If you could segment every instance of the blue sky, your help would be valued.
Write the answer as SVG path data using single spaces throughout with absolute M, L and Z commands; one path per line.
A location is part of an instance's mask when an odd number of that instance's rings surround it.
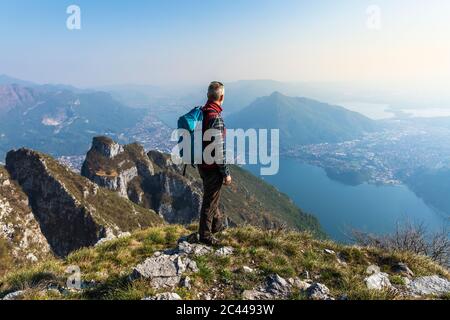
M 330 0 L 303 1 L 297 0 L 208 0 L 178 0 L 116 1 L 96 0 L 62 1 L 0 0 L 0 74 L 6 74 L 43 83 L 68 83 L 80 86 L 90 86 L 123 83 L 163 84 L 172 83 L 200 83 L 215 79 L 227 81 L 243 79 L 272 79 L 284 81 L 370 81 L 376 83 L 397 82 L 426 83 L 433 86 L 450 79 L 450 0 L 383 0 L 377 1 L 355 0 L 338 1 Z M 70 31 L 66 28 L 66 7 L 76 3 L 81 9 L 82 30 Z M 367 29 L 367 7 L 376 4 L 381 10 L 381 30 Z

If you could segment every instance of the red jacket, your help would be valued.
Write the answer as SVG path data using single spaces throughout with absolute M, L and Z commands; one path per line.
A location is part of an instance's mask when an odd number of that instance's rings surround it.
M 202 130 L 203 136 L 207 130 L 211 129 L 215 129 L 221 131 L 222 135 L 221 143 L 223 144 L 223 159 L 226 159 L 226 151 L 225 144 L 226 130 L 223 119 L 221 114 L 223 110 L 221 106 L 214 102 L 208 101 L 203 108 L 203 119 Z M 200 169 L 210 170 L 215 169 L 219 169 L 223 176 L 225 177 L 230 174 L 228 166 L 224 163 L 215 164 L 209 165 L 205 163 L 200 165 Z M 215 140 L 211 141 L 213 142 L 205 141 L 203 143 L 203 151 L 211 142 L 212 144 Z

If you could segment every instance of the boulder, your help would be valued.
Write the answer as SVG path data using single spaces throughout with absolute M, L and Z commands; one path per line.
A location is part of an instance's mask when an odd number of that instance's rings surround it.
M 366 274 L 370 275 L 374 274 L 379 273 L 381 272 L 380 267 L 379 267 L 375 265 L 370 265 L 366 270 Z
M 275 274 L 268 277 L 264 285 L 258 288 L 251 290 L 247 290 L 243 292 L 242 296 L 244 300 L 266 300 L 287 299 L 292 292 L 292 285 L 287 281 L 283 278 L 276 274 Z
M 291 290 L 291 287 L 289 283 L 283 278 L 276 274 L 268 277 L 266 284 L 266 291 L 276 295 L 284 295 L 288 294 Z
M 224 247 L 217 250 L 216 250 L 215 254 L 218 256 L 223 256 L 221 257 L 232 255 L 234 251 L 234 248 L 230 247 Z
M 18 291 L 7 294 L 3 299 L 4 300 L 17 300 L 21 298 L 25 293 L 25 291 L 23 290 L 19 291 Z
M 420 277 L 411 281 L 407 286 L 407 288 L 413 295 L 417 295 L 421 296 L 426 295 L 433 295 L 440 296 L 438 295 L 448 294 L 450 291 L 450 282 L 447 280 L 436 275 L 432 276 Z
M 165 300 L 167 301 L 171 300 L 175 301 L 178 300 L 182 300 L 182 298 L 176 293 L 162 293 L 158 294 L 153 297 L 147 297 L 141 300 L 161 300 L 161 301 Z
M 289 284 L 293 287 L 294 287 L 303 291 L 307 290 L 311 285 L 311 284 L 305 281 L 303 281 L 296 277 L 297 278 L 290 278 L 287 280 Z
M 392 286 L 390 282 L 388 274 L 379 272 L 372 275 L 368 277 L 364 280 L 368 289 L 376 290 L 380 290 L 387 289 L 391 288 Z
M 318 283 L 313 283 L 306 291 L 308 298 L 312 300 L 332 300 L 331 296 L 330 295 L 330 291 L 325 285 Z
M 191 243 L 184 241 L 186 242 L 181 242 L 175 250 L 169 250 L 168 253 L 178 254 L 183 255 L 188 255 L 201 256 L 206 255 L 212 253 L 213 249 L 211 247 L 201 244 L 195 243 Z
M 242 295 L 242 298 L 245 300 L 249 300 L 253 301 L 258 300 L 270 300 L 274 299 L 274 296 L 272 294 L 259 290 L 255 289 L 253 290 L 245 290 Z
M 136 279 L 140 278 L 149 279 L 151 286 L 156 289 L 165 288 L 172 288 L 180 284 L 182 275 L 186 272 L 199 272 L 195 261 L 189 259 L 189 258 L 178 255 L 171 255 L 161 254 L 163 255 L 154 256 L 146 260 L 141 264 L 135 267 L 131 275 L 132 279 Z

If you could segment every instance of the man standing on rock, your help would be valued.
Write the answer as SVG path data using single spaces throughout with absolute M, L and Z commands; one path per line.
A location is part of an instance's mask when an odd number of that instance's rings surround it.
M 222 115 L 222 106 L 224 101 L 225 89 L 223 84 L 219 82 L 212 82 L 209 86 L 207 95 L 208 99 L 206 104 L 203 108 L 203 123 L 202 128 L 204 140 L 205 140 L 205 133 L 209 130 L 214 129 L 218 134 L 214 135 L 211 141 L 203 141 L 203 150 L 210 149 L 212 143 L 215 150 L 222 150 L 219 155 L 211 154 L 215 161 L 212 164 L 204 159 L 202 164 L 198 167 L 200 175 L 203 181 L 203 186 L 204 190 L 203 201 L 200 217 L 199 233 L 201 242 L 208 245 L 214 245 L 218 244 L 218 240 L 213 235 L 223 230 L 225 226 L 225 218 L 220 211 L 219 206 L 221 191 L 223 185 L 229 186 L 232 182 L 230 171 L 226 163 L 226 157 L 225 140 L 226 130 Z

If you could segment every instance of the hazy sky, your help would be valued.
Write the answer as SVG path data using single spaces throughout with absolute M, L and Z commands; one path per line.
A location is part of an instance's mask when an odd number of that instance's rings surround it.
M 165 84 L 175 82 L 201 83 L 214 79 L 229 81 L 243 79 L 273 79 L 283 81 L 369 81 L 375 84 L 397 83 L 428 87 L 434 90 L 450 83 L 450 0 L 347 0 L 343 1 L 329 0 L 302 1 L 298 0 L 152 0 L 132 1 L 80 0 L 76 1 L 50 0 L 31 1 L 21 0 L 0 0 L 0 72 L 17 77 L 42 83 L 66 83 L 83 86 L 125 83 Z M 70 31 L 66 28 L 67 6 L 75 4 L 81 8 L 81 30 Z M 376 4 L 381 10 L 380 28 L 369 28 L 367 8 Z

